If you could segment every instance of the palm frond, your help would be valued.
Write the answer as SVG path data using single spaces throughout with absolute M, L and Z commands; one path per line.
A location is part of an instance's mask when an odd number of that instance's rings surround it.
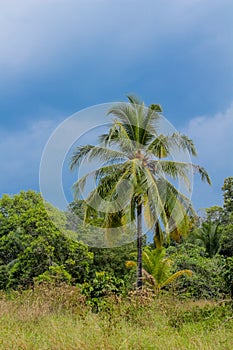
M 143 201 L 144 203 L 144 209 L 143 214 L 145 219 L 145 223 L 148 229 L 152 228 L 154 224 L 154 218 L 152 214 L 150 203 L 148 199 L 149 199 L 148 196 L 144 195 Z
M 90 152 L 88 156 L 88 161 L 93 161 L 91 160 L 99 159 L 100 161 L 104 161 L 106 162 L 114 160 L 119 162 L 123 161 L 127 159 L 127 155 L 125 153 L 102 146 L 95 146 Z
M 163 231 L 161 227 L 160 222 L 157 220 L 154 225 L 154 236 L 153 238 L 156 249 L 161 249 L 163 245 L 163 243 L 167 237 Z
M 157 130 L 158 122 L 160 119 L 160 117 L 156 111 L 150 108 L 146 108 L 144 107 L 143 115 L 144 113 L 144 115 L 140 125 L 141 131 L 140 139 L 140 143 L 145 146 L 151 143 L 151 141 L 157 137 Z
M 121 136 L 119 129 L 115 121 L 112 124 L 111 128 L 109 129 L 109 133 L 107 134 L 100 135 L 99 138 L 100 143 L 102 143 L 106 146 L 104 147 L 110 146 L 113 142 L 117 143 L 117 142 Z
M 199 173 L 202 181 L 206 181 L 208 184 L 212 184 L 209 176 L 206 170 L 202 167 L 198 165 L 191 163 L 174 161 L 164 160 L 160 160 L 157 164 L 159 163 L 159 165 L 164 172 L 168 175 L 175 179 L 179 176 L 184 179 L 187 186 L 191 186 L 190 185 L 189 175 L 190 171 L 195 174 L 195 173 Z M 151 161 L 151 164 L 155 164 L 156 167 L 156 161 Z
M 73 184 L 74 194 L 74 198 L 76 199 L 80 199 L 80 197 L 85 188 L 88 177 L 89 177 L 93 174 L 89 173 L 87 174 L 86 174 L 79 179 Z
M 120 151 L 111 149 L 100 145 L 101 146 L 86 145 L 88 146 L 80 146 L 76 148 L 71 159 L 71 162 L 70 167 L 73 171 L 75 167 L 79 168 L 81 161 L 85 158 L 85 162 L 90 162 L 97 159 L 100 161 L 109 162 L 121 162 L 127 159 L 127 155 L 124 153 Z
M 74 168 L 79 166 L 82 160 L 92 151 L 95 146 L 91 145 L 87 145 L 85 146 L 81 146 L 77 147 L 73 153 L 72 157 L 71 158 L 70 165 L 70 169 L 73 170 L 74 170 Z
M 127 95 L 126 97 L 128 98 L 129 102 L 133 105 L 138 105 L 142 104 L 142 101 L 135 95 Z
M 162 112 L 162 108 L 160 104 L 151 104 L 149 107 L 150 109 L 156 112 L 161 113 Z
M 147 150 L 155 156 L 160 159 L 161 158 L 167 157 L 170 153 L 170 138 L 167 137 L 167 136 L 160 134 L 162 135 L 159 135 L 155 138 L 154 138 L 152 142 L 148 145 Z
M 156 257 L 154 253 L 153 255 L 153 251 L 148 247 L 145 247 L 142 254 L 143 260 L 143 265 L 145 269 L 149 274 L 153 274 L 155 263 L 156 265 Z
M 101 167 L 95 170 L 95 179 L 96 183 L 99 183 L 100 180 L 108 176 L 110 176 L 112 179 L 115 178 L 117 179 L 117 175 L 118 176 L 124 171 L 125 167 L 127 164 L 127 162 L 121 163 L 117 163 L 117 167 L 115 163 L 111 164 L 110 165 L 108 161 L 108 164 Z
M 106 213 L 105 219 L 109 221 L 108 217 L 109 213 L 120 212 L 124 206 L 129 205 L 131 198 L 130 189 L 131 181 L 131 166 L 130 162 L 125 162 L 120 168 L 116 168 L 116 170 L 108 175 L 104 175 L 102 178 L 99 173 L 99 180 L 97 188 L 90 193 L 86 200 L 90 205 L 105 213 Z M 125 188 L 125 180 L 127 180 L 128 188 Z
M 173 202 L 177 199 L 179 200 L 186 210 L 190 212 L 190 216 L 191 215 L 195 216 L 195 212 L 193 208 L 192 209 L 192 204 L 189 198 L 186 196 L 180 191 L 171 183 L 167 177 L 164 177 L 162 180 L 162 187 L 163 185 L 166 189 L 168 201 L 168 203 Z
M 110 109 L 109 110 L 107 114 L 110 115 L 114 115 L 112 116 L 117 117 L 118 122 L 120 122 L 124 127 L 130 139 L 133 140 L 135 139 L 135 134 L 134 127 L 132 126 L 136 125 L 136 119 L 134 110 L 132 106 L 128 103 L 117 103 Z
M 137 146 L 134 140 L 131 139 L 126 127 L 125 124 L 120 123 L 120 122 L 116 120 L 115 119 L 114 124 L 118 131 L 118 133 L 117 137 L 113 140 L 113 143 L 116 143 L 119 147 L 121 151 L 126 153 L 128 156 L 129 157 L 134 153 Z
M 181 149 L 186 150 L 193 156 L 197 156 L 197 153 L 193 140 L 191 139 L 186 135 L 178 133 L 173 133 L 171 136 L 171 140 Z
M 174 161 L 166 160 L 159 160 L 157 161 L 152 161 L 150 162 L 150 166 L 154 166 L 155 171 L 160 173 L 161 174 L 165 174 L 175 180 L 178 179 L 182 179 L 190 193 L 191 189 L 190 174 L 191 171 L 193 171 L 193 165 L 188 163 Z
M 211 180 L 207 172 L 204 167 L 199 166 L 199 165 L 194 164 L 192 165 L 195 171 L 196 172 L 200 174 L 201 178 L 201 179 L 203 182 L 207 182 L 210 186 L 211 184 Z
M 191 205 L 191 201 L 174 187 L 170 182 L 166 180 L 165 184 L 167 193 L 167 199 L 164 207 L 166 215 L 168 219 L 168 226 L 169 236 L 173 237 L 175 240 L 179 241 L 181 236 L 185 236 L 189 233 L 190 227 L 190 219 L 189 215 L 195 215 L 195 212 Z
M 144 186 L 146 186 L 146 190 L 148 191 L 148 196 L 151 203 L 151 205 L 152 213 L 157 220 L 161 217 L 163 218 L 164 222 L 165 229 L 167 229 L 168 225 L 168 220 L 167 220 L 165 211 L 164 206 L 164 199 L 165 201 L 164 193 L 164 189 L 159 190 L 158 188 L 158 184 L 155 178 L 151 172 L 148 168 L 144 168 L 145 179 L 145 183 Z
M 164 282 L 161 284 L 161 288 L 162 288 L 167 285 L 172 283 L 179 277 L 183 275 L 193 276 L 193 272 L 191 270 L 187 269 L 184 270 L 181 270 L 175 273 L 171 276 Z

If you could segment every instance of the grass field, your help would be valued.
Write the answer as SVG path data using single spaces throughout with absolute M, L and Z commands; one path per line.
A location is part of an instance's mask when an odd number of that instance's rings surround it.
M 122 350 L 131 349 L 160 350 L 198 349 L 229 350 L 233 348 L 233 341 L 232 337 L 233 331 L 232 305 L 224 302 L 196 301 L 182 301 L 165 295 L 153 299 L 146 293 L 140 296 L 134 294 L 123 300 L 110 297 L 99 313 L 93 313 L 89 307 L 85 305 L 85 301 L 76 288 L 66 286 L 50 288 L 42 286 L 32 291 L 22 292 L 2 293 L 0 299 L 0 350 L 7 350 L 105 350 Z

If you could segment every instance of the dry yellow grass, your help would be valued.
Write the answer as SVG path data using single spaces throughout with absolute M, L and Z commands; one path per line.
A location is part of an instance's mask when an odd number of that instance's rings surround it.
M 0 300 L 0 350 L 7 350 L 124 350 L 128 349 L 141 350 L 176 350 L 180 349 L 229 350 L 233 347 L 232 338 L 233 324 L 230 314 L 230 309 L 223 306 L 218 306 L 213 302 L 201 301 L 197 302 L 189 301 L 182 302 L 168 297 L 161 297 L 155 300 L 148 295 L 131 295 L 127 301 L 114 298 L 110 298 L 106 310 L 95 314 L 85 305 L 85 301 L 76 288 L 65 286 L 50 288 L 42 286 L 33 290 L 21 293 L 2 294 Z

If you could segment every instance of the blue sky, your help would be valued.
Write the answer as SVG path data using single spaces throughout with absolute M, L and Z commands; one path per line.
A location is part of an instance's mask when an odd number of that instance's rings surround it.
M 143 1 L 131 0 L 9 0 L 0 2 L 0 136 L 1 170 L 0 193 L 16 193 L 22 189 L 32 189 L 39 190 L 39 165 L 44 146 L 51 133 L 63 120 L 79 110 L 100 103 L 125 100 L 125 94 L 135 93 L 148 104 L 153 103 L 161 103 L 165 116 L 177 129 L 189 135 L 195 142 L 199 155 L 195 161 L 206 167 L 213 181 L 212 188 L 202 184 L 195 177 L 193 199 L 196 209 L 222 203 L 221 187 L 225 178 L 233 175 L 233 40 L 233 2 L 229 0 L 147 0 Z

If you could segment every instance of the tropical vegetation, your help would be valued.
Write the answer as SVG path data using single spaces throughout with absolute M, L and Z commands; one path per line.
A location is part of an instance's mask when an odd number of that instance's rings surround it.
M 152 247 L 146 246 L 143 251 L 142 255 L 143 267 L 144 265 L 143 272 L 142 270 L 144 279 L 155 292 L 159 292 L 164 287 L 174 282 L 179 276 L 186 275 L 192 276 L 192 271 L 188 269 L 178 271 L 174 273 L 171 272 L 172 268 L 173 262 L 171 258 L 166 256 L 166 249 L 162 248 L 150 249 Z M 126 264 L 127 268 L 135 267 L 136 263 L 133 261 L 127 261 Z
M 74 150 L 71 167 L 79 166 L 81 160 L 101 159 L 104 163 L 93 174 L 97 184 L 96 189 L 88 191 L 87 198 L 79 198 L 80 189 L 87 184 L 89 173 L 75 183 L 76 197 L 64 212 L 45 201 L 40 194 L 30 190 L 13 195 L 4 194 L 0 199 L 0 349 L 55 349 L 172 349 L 231 349 L 233 324 L 232 312 L 233 284 L 233 177 L 226 178 L 222 187 L 223 206 L 214 205 L 201 211 L 199 217 L 193 210 L 189 199 L 176 188 L 176 177 L 186 178 L 187 172 L 191 169 L 199 172 L 203 180 L 210 182 L 209 176 L 203 168 L 192 163 L 180 163 L 171 159 L 172 148 L 186 150 L 192 155 L 197 154 L 192 141 L 182 134 L 165 135 L 157 131 L 156 124 L 160 119 L 161 107 L 154 104 L 147 110 L 141 102 L 129 97 L 129 103 L 114 106 L 109 112 L 114 118 L 108 133 L 100 137 L 100 145 L 80 146 Z M 146 237 L 142 231 L 150 227 L 152 235 Z M 96 245 L 93 246 L 93 227 L 96 232 Z
M 93 216 L 93 209 L 102 213 L 103 219 L 103 227 L 110 228 L 118 226 L 122 229 L 129 223 L 136 220 L 137 238 L 137 287 L 142 288 L 142 215 L 144 214 L 145 222 L 155 233 L 155 240 L 160 246 L 163 239 L 163 234 L 177 237 L 187 232 L 189 225 L 189 215 L 192 211 L 191 201 L 175 187 L 171 180 L 183 179 L 189 184 L 189 179 L 188 175 L 190 170 L 200 173 L 202 180 L 206 180 L 210 185 L 210 179 L 204 168 L 192 163 L 177 161 L 171 158 L 173 151 L 187 151 L 193 156 L 197 155 L 193 142 L 187 136 L 176 133 L 166 135 L 161 132 L 158 126 L 162 118 L 160 114 L 162 110 L 159 105 L 153 105 L 149 108 L 145 108 L 144 104 L 135 97 L 128 96 L 129 103 L 121 103 L 114 106 L 107 112 L 114 117 L 108 133 L 100 136 L 100 145 L 91 145 L 79 146 L 75 149 L 71 161 L 71 169 L 78 167 L 83 160 L 90 161 L 97 159 L 103 161 L 104 165 L 78 179 L 74 186 L 77 199 L 85 186 L 89 177 L 94 176 L 97 186 L 89 194 L 85 200 L 88 204 L 86 208 L 85 217 L 86 222 Z M 131 188 L 126 188 L 125 183 Z

